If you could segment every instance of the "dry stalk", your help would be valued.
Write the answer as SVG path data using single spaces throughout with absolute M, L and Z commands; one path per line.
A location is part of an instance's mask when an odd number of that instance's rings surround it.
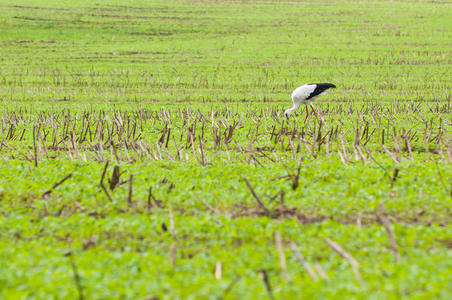
M 266 214 L 269 214 L 270 212 L 265 206 L 259 197 L 254 190 L 252 186 L 247 179 L 247 178 L 244 177 L 243 179 L 245 182 L 247 186 L 251 192 L 253 196 L 256 200 L 257 201 L 260 208 L 263 209 Z
M 398 250 L 397 244 L 395 240 L 394 234 L 390 226 L 390 224 L 389 220 L 386 216 L 386 214 L 383 203 L 379 207 L 379 211 L 375 212 L 377 218 L 380 223 L 384 226 L 389 239 L 391 247 L 391 251 L 393 252 L 396 262 L 400 260 L 400 254 Z
M 173 242 L 170 247 L 170 257 L 172 266 L 175 267 L 176 265 L 177 246 L 177 243 L 175 242 Z
M 222 297 L 218 298 L 221 300 L 225 299 L 226 296 L 230 291 L 235 284 L 239 281 L 240 277 L 240 275 L 237 275 L 229 284 L 224 291 Z
M 354 155 L 355 161 L 358 161 L 360 159 L 357 152 L 356 147 L 355 145 L 352 145 L 352 147 Z
M 318 278 L 314 271 L 312 269 L 310 265 L 303 257 L 299 251 L 295 243 L 291 242 L 290 245 L 295 255 L 302 265 L 307 272 L 314 281 L 318 281 Z
M 113 202 L 113 200 L 103 182 L 104 180 L 105 175 L 109 164 L 109 161 L 107 161 L 104 168 L 103 172 L 101 176 L 100 183 L 100 185 L 104 192 L 107 196 L 110 201 Z
M 319 264 L 315 263 L 314 266 L 316 270 L 324 282 L 328 282 L 329 280 L 329 278 L 323 269 Z
M 71 136 L 71 142 L 73 153 L 74 151 L 75 158 L 78 158 L 78 152 L 75 133 L 76 132 L 72 131 L 70 132 Z
M 36 129 L 34 125 L 33 128 L 33 142 L 34 158 L 34 164 L 36 168 L 38 165 L 37 153 L 36 142 Z
M 398 164 L 401 162 L 397 159 L 396 155 L 393 154 L 387 147 L 383 145 L 384 146 L 382 146 L 385 151 L 397 165 Z
M 169 212 L 170 218 L 170 229 L 171 235 L 172 237 L 176 237 L 176 235 L 175 224 L 173 211 L 170 208 Z
M 221 261 L 217 261 L 216 264 L 215 271 L 215 275 L 216 279 L 220 280 L 221 278 L 222 280 L 222 263 Z
M 229 144 L 225 143 L 225 150 L 227 155 L 228 161 L 231 161 L 229 150 L 228 145 Z
M 190 140 L 192 151 L 195 161 L 199 161 L 198 160 L 196 153 L 194 142 L 194 135 L 192 134 L 190 134 Z
M 296 154 L 293 143 L 291 138 L 289 138 L 289 143 L 292 155 L 292 157 L 295 161 L 296 157 Z
M 266 288 L 266 290 L 270 298 L 273 299 L 272 288 L 269 280 L 268 275 L 266 270 L 261 268 L 261 269 L 258 270 L 259 275 L 263 281 Z
M 330 156 L 330 145 L 331 135 L 330 133 L 327 137 L 326 150 L 326 157 L 329 158 Z
M 359 271 L 359 263 L 354 259 L 352 255 L 347 252 L 343 250 L 341 246 L 335 242 L 327 238 L 324 238 L 325 242 L 336 252 L 350 263 L 351 266 L 357 280 L 362 284 L 363 280 Z
M 347 162 L 339 149 L 338 148 L 338 153 L 341 161 L 346 165 L 347 165 Z
M 394 168 L 393 177 L 392 175 L 391 182 L 391 187 L 393 186 L 397 179 L 399 174 L 399 170 L 398 168 Z
M 132 204 L 133 185 L 133 174 L 131 174 L 129 178 L 129 182 L 128 199 L 128 205 L 131 206 Z
M 359 146 L 358 144 L 356 147 L 356 151 L 357 150 L 362 162 L 365 163 L 367 163 L 367 159 L 366 158 L 363 154 L 361 148 L 360 144 Z
M 296 175 L 292 177 L 292 190 L 296 190 L 299 185 L 299 181 L 301 169 L 301 164 L 298 165 L 300 166 L 298 166 Z
M 150 186 L 148 191 L 147 204 L 147 212 L 150 213 L 152 205 L 152 197 L 153 199 L 152 190 L 152 186 Z
M 201 156 L 201 163 L 204 167 L 206 165 L 206 161 L 204 148 L 204 144 L 202 139 L 199 135 L 198 137 L 200 144 L 200 148 L 199 148 Z
M 115 188 L 120 182 L 120 175 L 121 175 L 120 171 L 120 167 L 116 165 L 115 164 L 113 171 L 111 179 L 109 181 L 109 187 L 112 192 Z
M 344 138 L 342 134 L 339 135 L 342 146 L 343 154 L 343 158 L 346 160 L 344 161 L 349 161 L 349 157 L 347 149 L 345 143 Z
M 67 180 L 72 177 L 72 173 L 74 172 L 72 172 L 66 176 L 62 179 L 56 183 L 48 190 L 42 194 L 41 199 L 43 199 L 47 196 L 56 188 L 62 184 Z
M 77 266 L 73 258 L 73 253 L 71 252 L 65 255 L 68 256 L 70 260 L 74 279 L 78 293 L 78 299 L 80 300 L 84 300 L 83 286 L 81 284 L 81 280 L 80 275 L 79 275 Z
M 277 230 L 275 233 L 275 242 L 279 255 L 279 257 L 281 272 L 282 279 L 287 283 L 288 281 L 287 269 L 286 260 L 284 252 L 283 244 L 281 236 L 279 232 Z
M 204 200 L 200 198 L 198 198 L 200 201 L 201 202 L 214 214 L 218 214 L 217 213 L 216 209 L 209 204 Z

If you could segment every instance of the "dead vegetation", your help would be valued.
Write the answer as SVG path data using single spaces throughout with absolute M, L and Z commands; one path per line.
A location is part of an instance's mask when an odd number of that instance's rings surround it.
M 322 105 L 321 121 L 309 120 L 307 124 L 302 124 L 295 118 L 289 126 L 281 121 L 281 111 L 276 108 L 262 108 L 244 113 L 233 112 L 228 108 L 206 111 L 194 110 L 186 108 L 169 110 L 162 108 L 158 110 L 141 108 L 127 111 L 115 110 L 108 111 L 102 110 L 35 112 L 24 110 L 3 112 L 0 116 L 1 127 L 0 152 L 22 156 L 38 165 L 39 161 L 61 157 L 85 161 L 92 160 L 102 162 L 109 160 L 132 162 L 142 160 L 196 161 L 203 165 L 214 164 L 219 160 L 223 162 L 240 161 L 254 165 L 283 161 L 287 156 L 298 161 L 308 158 L 328 157 L 336 154 L 344 164 L 359 162 L 366 164 L 375 162 L 374 153 L 385 153 L 396 165 L 403 160 L 415 161 L 415 153 L 437 154 L 443 163 L 452 163 L 452 146 L 449 128 L 451 124 L 448 105 L 405 104 L 393 104 L 390 108 L 380 105 L 368 104 L 357 108 L 350 105 Z M 354 119 L 351 124 L 347 120 Z M 292 188 L 296 188 L 295 180 Z

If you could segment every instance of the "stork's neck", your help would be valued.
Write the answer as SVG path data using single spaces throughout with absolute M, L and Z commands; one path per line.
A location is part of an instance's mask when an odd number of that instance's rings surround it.
M 293 112 L 299 108 L 300 104 L 294 104 L 293 107 L 286 110 L 285 113 L 290 116 Z

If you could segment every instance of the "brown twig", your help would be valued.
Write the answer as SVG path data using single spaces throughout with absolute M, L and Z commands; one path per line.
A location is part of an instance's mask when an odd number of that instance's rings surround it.
M 152 190 L 152 186 L 150 186 L 149 189 L 147 201 L 147 209 L 148 213 L 150 212 L 152 204 L 152 197 L 153 199 Z
M 266 288 L 268 294 L 271 299 L 273 299 L 272 289 L 267 273 L 268 272 L 264 269 L 259 269 L 258 271 L 259 275 L 263 281 Z
M 72 252 L 70 252 L 65 255 L 68 256 L 70 260 L 73 273 L 74 279 L 78 293 L 79 297 L 77 298 L 80 300 L 84 300 L 83 288 L 82 287 L 81 283 L 81 279 L 79 275 L 77 267 L 73 258 L 73 256 Z
M 47 196 L 56 188 L 62 184 L 67 180 L 72 177 L 72 173 L 74 172 L 72 172 L 66 176 L 62 179 L 56 183 L 48 190 L 42 194 L 41 199 L 45 198 Z
M 129 184 L 128 201 L 128 205 L 131 206 L 132 204 L 133 185 L 133 174 L 131 174 L 129 178 Z
M 253 188 L 249 182 L 245 176 L 243 179 L 245 182 L 247 186 L 258 203 L 261 209 L 262 208 L 266 214 L 269 214 L 270 212 L 263 203 L 259 197 L 256 193 Z
M 36 168 L 38 165 L 37 155 L 36 138 L 36 129 L 34 125 L 33 128 L 33 141 L 34 157 L 34 164 Z
M 121 175 L 120 171 L 120 167 L 116 165 L 115 164 L 113 171 L 111 179 L 109 181 L 109 187 L 112 192 L 119 183 L 120 181 L 120 175 Z M 115 149 L 114 147 L 113 149 Z
M 399 170 L 398 168 L 395 168 L 393 174 L 391 181 L 391 187 L 393 186 L 397 179 L 398 178 Z
M 293 176 L 292 183 L 292 190 L 296 190 L 299 184 L 299 180 L 301 169 L 301 165 L 300 163 L 297 169 L 297 172 L 295 176 Z
M 390 226 L 390 222 L 389 221 L 385 214 L 384 204 L 379 205 L 379 211 L 376 211 L 375 214 L 378 220 L 384 227 L 388 236 L 390 243 L 391 247 L 391 251 L 393 252 L 396 262 L 400 260 L 400 254 L 398 250 L 397 244 L 395 240 L 394 234 Z
M 226 296 L 230 291 L 234 285 L 238 282 L 241 277 L 240 275 L 237 275 L 229 284 L 224 291 L 222 297 L 219 299 L 225 299 Z
M 104 180 L 105 175 L 109 164 L 109 161 L 107 161 L 104 168 L 103 172 L 101 176 L 100 183 L 100 185 L 104 192 L 107 196 L 110 201 L 113 202 L 113 200 L 103 182 Z

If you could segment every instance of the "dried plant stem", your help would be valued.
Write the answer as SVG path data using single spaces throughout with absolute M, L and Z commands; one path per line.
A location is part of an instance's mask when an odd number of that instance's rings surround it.
M 221 261 L 217 261 L 216 264 L 215 271 L 215 275 L 216 279 L 220 280 L 221 278 L 222 280 L 222 263 Z
M 103 182 L 104 182 L 104 178 L 109 164 L 109 162 L 108 160 L 105 164 L 105 166 L 103 172 L 101 176 L 100 183 L 100 185 L 104 192 L 107 196 L 110 201 L 113 202 L 113 200 Z
M 329 278 L 323 269 L 320 265 L 316 263 L 315 265 L 314 263 L 314 266 L 317 272 L 320 276 L 324 282 L 328 282 L 329 280 Z
M 62 179 L 56 183 L 48 190 L 42 194 L 41 198 L 43 198 L 50 194 L 53 190 L 59 186 L 67 180 L 72 177 L 72 171 L 71 173 L 67 175 Z
M 147 212 L 150 213 L 152 204 L 152 197 L 153 199 L 152 190 L 152 186 L 150 186 L 148 191 L 147 204 Z
M 133 174 L 131 174 L 129 179 L 129 183 L 128 198 L 128 205 L 131 206 L 132 204 L 133 187 Z
M 171 235 L 172 237 L 176 237 L 176 235 L 175 224 L 173 211 L 170 208 L 169 212 L 170 218 L 170 229 Z
M 229 284 L 224 291 L 222 297 L 218 298 L 221 299 L 225 299 L 226 295 L 229 293 L 232 288 L 239 280 L 241 278 L 240 275 L 237 275 Z
M 77 267 L 75 261 L 74 261 L 72 252 L 70 252 L 66 255 L 69 257 L 71 264 L 74 279 L 78 293 L 78 299 L 80 300 L 84 300 L 84 297 L 83 288 L 81 284 L 81 279 L 79 275 Z
M 176 265 L 177 246 L 177 243 L 175 242 L 173 242 L 170 247 L 170 257 L 172 266 L 175 267 Z
M 282 279 L 287 283 L 288 281 L 287 269 L 286 260 L 284 252 L 283 244 L 281 236 L 279 232 L 277 230 L 275 233 L 275 242 L 279 255 L 279 257 L 281 272 Z
M 314 271 L 312 269 L 310 265 L 303 257 L 299 251 L 295 243 L 291 242 L 290 245 L 297 258 L 303 266 L 306 271 L 314 281 L 318 281 L 318 278 Z
M 393 252 L 396 262 L 400 260 L 400 254 L 398 250 L 397 244 L 395 240 L 394 234 L 390 226 L 390 223 L 387 217 L 386 218 L 385 212 L 384 205 L 380 205 L 379 209 L 380 210 L 375 213 L 378 220 L 384 227 L 388 236 L 390 243 L 391 247 L 391 251 Z
M 351 266 L 356 278 L 362 285 L 363 281 L 363 280 L 359 271 L 359 263 L 353 257 L 353 256 L 344 250 L 342 248 L 340 245 L 330 239 L 326 238 L 325 237 L 325 242 L 336 252 L 350 263 Z
M 263 281 L 266 288 L 268 294 L 271 299 L 273 299 L 272 288 L 269 280 L 268 275 L 266 270 L 261 268 L 261 269 L 258 270 L 259 275 Z
M 34 164 L 36 168 L 38 165 L 37 153 L 36 140 L 36 129 L 34 125 L 33 128 L 33 142 L 34 158 Z
M 269 214 L 270 212 L 265 206 L 259 197 L 254 190 L 252 186 L 247 179 L 247 178 L 244 177 L 243 179 L 245 182 L 247 186 L 251 192 L 253 196 L 256 200 L 261 209 L 263 209 L 266 214 Z

